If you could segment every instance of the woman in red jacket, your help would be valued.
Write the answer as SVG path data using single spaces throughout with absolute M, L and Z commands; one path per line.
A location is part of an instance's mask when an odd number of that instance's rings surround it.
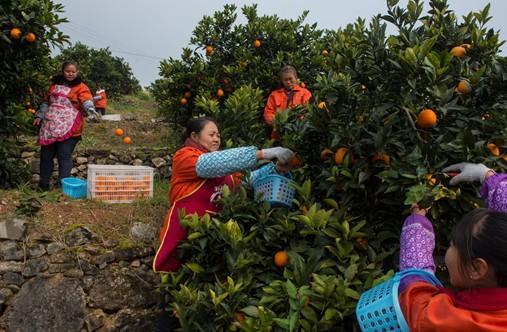
M 84 128 L 84 112 L 91 118 L 98 117 L 93 104 L 92 95 L 88 87 L 82 82 L 76 65 L 71 62 L 64 62 L 61 68 L 61 74 L 54 76 L 50 87 L 44 101 L 37 112 L 34 125 L 40 126 L 38 142 L 41 146 L 40 159 L 40 175 L 39 188 L 45 191 L 49 190 L 50 180 L 53 169 L 53 159 L 56 155 L 58 161 L 60 178 L 69 177 L 72 169 L 72 154 L 76 145 L 80 139 Z
M 293 66 L 284 66 L 279 73 L 279 78 L 283 87 L 271 92 L 264 110 L 264 120 L 272 129 L 276 113 L 277 113 L 296 106 L 308 103 L 312 95 L 310 91 L 298 85 L 298 79 L 297 72 Z M 276 132 L 272 131 L 271 138 L 275 139 L 279 138 Z

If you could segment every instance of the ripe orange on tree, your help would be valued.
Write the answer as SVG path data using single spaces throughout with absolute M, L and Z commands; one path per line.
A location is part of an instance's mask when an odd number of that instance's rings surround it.
M 329 54 L 329 52 L 325 49 L 324 48 L 321 52 L 321 55 L 326 56 L 330 55 Z
M 115 131 L 115 135 L 118 136 L 123 136 L 124 132 L 123 129 L 119 128 L 118 127 Z
M 234 320 L 237 322 L 241 322 L 245 321 L 246 318 L 244 313 L 243 313 L 239 311 L 235 311 L 233 317 L 234 315 Z
M 337 165 L 342 165 L 346 155 L 349 153 L 349 149 L 348 149 L 344 147 L 340 147 L 336 152 L 334 157 L 336 166 Z
M 182 106 L 187 104 L 188 102 L 189 101 L 185 98 L 181 98 L 180 101 L 180 105 L 182 105 Z
M 472 89 L 470 83 L 469 84 L 468 80 L 462 79 L 464 80 L 460 80 L 456 87 L 456 91 L 457 91 L 462 94 L 468 94 Z
M 35 41 L 36 39 L 36 35 L 34 33 L 30 32 L 26 35 L 25 40 L 30 43 L 31 43 Z
M 224 96 L 224 90 L 220 88 L 219 88 L 216 93 L 216 96 L 219 97 L 219 98 Z
M 326 109 L 326 107 L 327 107 L 325 102 L 323 101 L 319 103 L 318 106 L 319 109 Z
M 125 136 L 123 139 L 123 142 L 126 144 L 130 145 L 132 142 L 131 138 L 129 136 Z
M 462 58 L 466 55 L 466 51 L 465 47 L 461 46 L 456 46 L 452 48 L 450 52 L 453 56 L 457 57 Z
M 274 256 L 274 262 L 277 267 L 283 267 L 288 264 L 289 258 L 289 257 L 286 251 L 282 250 L 277 252 L 276 252 Z
M 36 110 L 32 108 L 28 108 L 28 112 L 32 113 L 33 114 L 37 113 L 36 112 Z
M 208 45 L 206 48 L 206 55 L 209 56 L 213 55 L 214 53 L 214 47 L 212 45 Z
M 427 174 L 426 177 L 427 182 L 432 185 L 434 186 L 435 185 L 439 182 L 438 181 L 432 174 Z
M 333 151 L 328 148 L 325 148 L 321 151 L 320 156 L 321 161 L 325 161 L 331 158 L 333 155 L 334 154 Z
M 431 128 L 436 125 L 437 121 L 437 116 L 435 112 L 431 109 L 423 109 L 419 114 L 417 120 L 417 125 L 421 128 L 422 128 L 426 129 Z
M 184 94 L 184 97 L 187 98 L 191 98 L 192 95 L 190 91 L 186 91 Z
M 255 39 L 252 44 L 254 48 L 259 48 L 261 45 L 262 44 L 260 40 L 259 39 Z
M 300 167 L 301 163 L 301 161 L 298 155 L 294 155 L 294 156 L 289 162 L 289 166 L 291 169 L 295 168 Z
M 389 166 L 390 164 L 390 157 L 388 154 L 384 153 L 376 153 L 372 158 L 372 162 L 380 161 L 384 163 L 385 166 Z
M 22 35 L 22 32 L 20 28 L 15 27 L 10 30 L 10 37 L 13 39 L 20 39 Z
M 493 143 L 488 143 L 487 146 L 487 148 L 493 156 L 498 156 L 500 155 L 500 151 L 497 145 Z

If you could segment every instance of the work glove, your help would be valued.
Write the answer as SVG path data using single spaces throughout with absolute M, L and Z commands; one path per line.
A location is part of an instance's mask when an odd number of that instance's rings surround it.
M 455 176 L 450 180 L 450 184 L 453 185 L 463 182 L 469 182 L 478 181 L 483 182 L 487 173 L 492 170 L 483 164 L 477 164 L 465 162 L 461 162 L 463 163 L 454 164 L 443 169 L 443 173 L 450 172 L 455 172 L 459 171 L 459 174 Z
M 97 121 L 101 119 L 101 114 L 94 109 L 96 108 L 91 107 L 86 110 L 87 115 L 87 119 L 90 121 Z
M 294 152 L 289 149 L 281 147 L 273 147 L 275 148 L 271 148 L 263 149 L 261 150 L 264 159 L 272 160 L 273 159 L 277 159 L 279 163 L 285 164 L 289 162 L 294 156 Z

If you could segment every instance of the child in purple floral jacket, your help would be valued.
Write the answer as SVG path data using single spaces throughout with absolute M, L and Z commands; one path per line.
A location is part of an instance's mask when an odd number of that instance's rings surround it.
M 482 164 L 461 163 L 444 168 L 444 172 L 461 172 L 450 181 L 451 185 L 467 182 L 478 181 L 482 183 L 480 193 L 488 209 L 477 209 L 464 216 L 456 226 L 451 236 L 451 244 L 446 253 L 445 261 L 450 277 L 450 283 L 459 291 L 454 291 L 430 284 L 420 279 L 408 277 L 401 282 L 399 300 L 401 309 L 411 331 L 507 331 L 507 212 L 507 174 L 498 174 Z M 435 237 L 431 221 L 426 216 L 426 210 L 413 205 L 410 215 L 405 219 L 400 240 L 400 271 L 413 268 L 426 270 L 431 273 L 435 273 L 435 264 L 432 256 L 435 244 Z

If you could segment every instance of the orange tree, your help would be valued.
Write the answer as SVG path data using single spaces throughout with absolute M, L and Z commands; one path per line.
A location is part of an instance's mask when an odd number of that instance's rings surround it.
M 373 18 L 369 24 L 361 20 L 335 31 L 325 31 L 313 44 L 318 71 L 324 71 L 311 82 L 315 100 L 310 105 L 279 114 L 274 122 L 282 137 L 282 144 L 298 152 L 303 166 L 292 173 L 299 184 L 293 209 L 272 209 L 253 197 L 248 184 L 236 192 L 224 194 L 222 212 L 212 217 L 182 216 L 182 222 L 189 230 L 188 240 L 181 244 L 181 253 L 186 263 L 179 272 L 165 276 L 161 288 L 167 295 L 172 308 L 185 330 L 304 331 L 352 330 L 354 306 L 360 293 L 390 275 L 397 266 L 396 257 L 400 226 L 410 203 L 432 206 L 431 212 L 439 241 L 436 254 L 441 257 L 451 227 L 463 213 L 482 204 L 477 197 L 477 185 L 463 185 L 459 189 L 448 185 L 449 176 L 440 172 L 444 166 L 461 161 L 482 162 L 500 171 L 506 168 L 505 58 L 498 57 L 499 46 L 498 33 L 487 28 L 489 6 L 478 12 L 467 15 L 460 22 L 444 0 L 430 1 L 430 10 L 424 14 L 421 1 L 408 1 L 406 8 L 399 6 L 397 0 L 389 0 L 386 14 Z M 286 265 L 272 261 L 278 251 L 287 251 L 289 259 Z M 391 36 L 386 35 L 387 24 L 394 25 L 397 32 Z M 240 123 L 242 113 L 235 113 L 229 121 Z
M 308 84 L 320 71 L 325 58 L 320 54 L 320 50 L 313 45 L 320 40 L 322 33 L 315 25 L 304 24 L 307 11 L 295 20 L 283 19 L 276 16 L 258 16 L 256 5 L 243 7 L 242 12 L 246 20 L 244 24 L 236 24 L 237 14 L 235 5 L 226 5 L 222 11 L 218 11 L 212 16 L 205 16 L 197 25 L 190 40 L 192 48 L 185 48 L 180 59 L 170 59 L 162 61 L 160 68 L 160 78 L 151 87 L 154 95 L 161 107 L 161 112 L 173 123 L 184 126 L 191 117 L 201 114 L 216 116 L 220 123 L 223 118 L 207 110 L 203 110 L 197 102 L 201 98 L 216 100 L 218 109 L 224 106 L 225 100 L 239 88 L 246 84 L 259 89 L 265 99 L 269 92 L 280 85 L 277 75 L 282 66 L 291 64 L 298 70 L 300 79 Z M 255 123 L 261 123 L 262 103 L 254 110 L 249 110 L 256 117 Z M 243 135 L 242 140 L 248 141 L 249 133 L 237 128 L 236 135 Z M 252 114 L 241 113 L 236 115 L 251 118 Z M 263 130 L 262 126 L 253 128 L 249 132 Z
M 32 111 L 36 109 L 40 97 L 47 88 L 48 76 L 52 71 L 50 59 L 51 46 L 61 46 L 66 39 L 56 26 L 66 20 L 59 17 L 63 7 L 48 0 L 39 1 L 21 0 L 5 0 L 0 7 L 0 94 L 0 135 L 2 139 L 0 143 L 0 187 L 11 186 L 23 179 L 25 168 L 16 162 L 17 146 L 16 138 L 22 133 L 27 130 L 32 118 Z

